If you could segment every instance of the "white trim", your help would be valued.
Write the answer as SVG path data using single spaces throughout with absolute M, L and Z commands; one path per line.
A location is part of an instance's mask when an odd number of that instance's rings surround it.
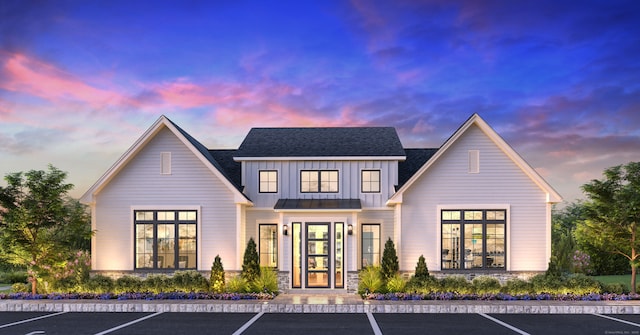
M 137 139 L 131 147 L 102 175 L 95 184 L 90 187 L 80 199 L 81 203 L 89 204 L 95 202 L 95 196 L 141 151 L 162 129 L 167 128 L 219 179 L 234 195 L 234 202 L 250 205 L 254 204 L 243 194 L 204 156 L 173 124 L 168 118 L 163 115 L 155 121 L 153 125 L 145 131 L 141 137 Z
M 387 205 L 390 205 L 402 202 L 402 194 L 409 188 L 432 166 L 437 162 L 440 157 L 444 155 L 447 151 L 472 125 L 476 125 L 535 183 L 542 190 L 547 193 L 547 202 L 552 203 L 558 203 L 563 200 L 560 194 L 550 185 L 494 130 L 477 114 L 473 114 L 440 148 L 418 171 L 412 175 L 410 179 L 387 201 Z
M 402 161 L 406 160 L 406 156 L 299 156 L 301 157 L 293 156 L 280 156 L 276 157 L 233 157 L 234 161 L 372 161 Z
M 493 209 L 500 210 L 505 210 L 506 212 L 505 220 L 506 220 L 505 226 L 506 232 L 505 240 L 506 245 L 505 252 L 505 271 L 511 271 L 511 222 L 510 218 L 511 214 L 511 206 L 508 204 L 443 204 L 436 206 L 436 222 L 437 226 L 436 233 L 436 259 L 437 257 L 436 271 L 442 271 L 442 255 L 441 251 L 442 233 L 441 210 L 489 210 Z

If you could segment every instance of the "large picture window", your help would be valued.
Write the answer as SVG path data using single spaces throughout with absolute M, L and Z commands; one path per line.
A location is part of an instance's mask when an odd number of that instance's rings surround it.
M 441 261 L 442 269 L 505 269 L 506 259 L 506 210 L 442 210 L 441 215 L 442 241 L 442 256 Z
M 260 266 L 266 267 L 277 268 L 278 264 L 278 260 L 277 258 L 278 254 L 277 225 L 275 224 L 260 224 L 259 227 L 259 248 Z
M 361 189 L 363 193 L 380 193 L 380 170 L 361 170 Z
M 380 265 L 380 224 L 362 224 L 361 239 L 362 237 L 361 243 L 362 265 L 363 269 L 364 267 L 373 265 L 374 266 Z
M 300 189 L 301 193 L 337 193 L 339 189 L 338 186 L 338 170 L 302 170 L 300 173 Z
M 196 234 L 197 212 L 189 210 L 185 211 L 177 210 L 148 210 L 140 211 L 136 210 L 134 214 L 135 235 L 135 269 L 196 269 Z

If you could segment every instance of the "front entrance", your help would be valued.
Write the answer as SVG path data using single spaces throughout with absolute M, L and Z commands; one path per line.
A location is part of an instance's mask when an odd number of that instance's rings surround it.
M 292 288 L 344 288 L 344 222 L 292 222 Z

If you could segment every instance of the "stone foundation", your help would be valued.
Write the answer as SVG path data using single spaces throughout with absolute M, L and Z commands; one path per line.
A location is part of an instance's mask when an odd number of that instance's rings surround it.
M 457 271 L 430 271 L 429 274 L 438 279 L 450 276 L 460 276 L 465 277 L 468 281 L 472 281 L 475 277 L 484 276 L 497 278 L 501 285 L 503 285 L 509 280 L 516 279 L 528 280 L 534 276 L 540 274 L 544 274 L 544 271 L 538 272 L 533 271 L 509 272 L 497 272 L 489 271 L 485 272 L 477 271 L 479 272 Z M 412 271 L 400 271 L 403 278 L 407 280 L 415 273 Z

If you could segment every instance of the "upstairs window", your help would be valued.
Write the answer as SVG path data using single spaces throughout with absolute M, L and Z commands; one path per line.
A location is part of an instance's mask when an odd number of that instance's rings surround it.
M 361 170 L 361 189 L 362 193 L 380 193 L 380 170 Z
M 301 193 L 337 193 L 339 189 L 338 186 L 338 170 L 302 170 L 300 176 L 300 189 Z
M 260 170 L 259 173 L 259 193 L 278 193 L 278 188 L 277 171 L 273 170 Z

